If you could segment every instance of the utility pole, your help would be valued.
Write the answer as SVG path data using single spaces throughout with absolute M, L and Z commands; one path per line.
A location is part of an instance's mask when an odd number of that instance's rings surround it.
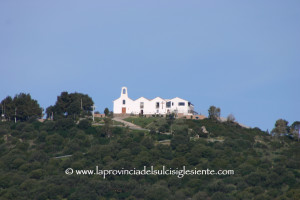
M 4 113 L 3 109 L 3 105 L 1 103 L 2 110 L 1 117 L 1 121 L 3 121 Z
M 41 111 L 42 111 L 41 114 L 41 119 L 43 119 L 44 113 L 44 108 L 42 108 Z
M 93 121 L 94 123 L 94 115 L 95 105 L 93 103 L 92 109 L 92 113 Z
M 81 97 L 81 110 L 83 110 L 82 99 Z
M 3 106 L 3 104 L 1 104 L 2 108 L 2 113 L 1 117 L 4 118 L 5 116 L 5 102 Z
M 16 116 L 17 106 L 15 109 L 15 124 L 16 122 Z

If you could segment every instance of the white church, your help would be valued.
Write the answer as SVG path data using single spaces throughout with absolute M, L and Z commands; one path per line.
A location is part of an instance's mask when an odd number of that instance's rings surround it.
M 160 97 L 157 97 L 153 99 L 148 99 L 143 97 L 137 98 L 139 99 L 134 100 L 128 97 L 128 92 L 127 87 L 122 87 L 121 92 L 121 97 L 113 101 L 113 113 L 118 115 L 119 114 L 132 114 L 136 115 L 140 114 L 145 115 L 164 115 L 173 113 L 179 116 L 190 116 L 194 114 L 194 105 L 190 102 L 186 100 L 176 97 L 172 99 L 164 99 Z

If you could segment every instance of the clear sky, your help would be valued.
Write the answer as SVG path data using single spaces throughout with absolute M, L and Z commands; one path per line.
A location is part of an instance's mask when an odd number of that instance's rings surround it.
M 98 110 L 102 113 L 105 107 L 112 109 L 112 101 L 120 96 L 121 86 L 127 86 L 129 95 L 133 99 L 140 97 L 153 98 L 157 96 L 164 98 L 180 97 L 191 101 L 195 106 L 195 111 L 206 115 L 210 104 L 221 108 L 221 115 L 225 117 L 231 112 L 241 123 L 264 130 L 273 128 L 275 121 L 281 117 L 292 123 L 300 118 L 300 0 L 279 1 L 271 0 L 232 1 L 168 0 L 158 0 L 144 1 L 138 0 L 94 1 L 56 0 L 46 1 L 18 0 L 10 1 L 0 0 L 0 99 L 22 92 L 29 93 L 45 108 L 54 104 L 58 95 L 63 91 L 85 93 L 92 97 Z

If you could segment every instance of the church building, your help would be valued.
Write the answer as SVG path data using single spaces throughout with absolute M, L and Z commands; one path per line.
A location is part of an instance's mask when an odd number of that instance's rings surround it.
M 164 115 L 174 113 L 178 116 L 194 115 L 194 106 L 189 101 L 176 97 L 172 99 L 164 99 L 160 97 L 157 97 L 153 99 L 148 99 L 144 97 L 141 97 L 135 100 L 128 97 L 128 92 L 127 87 L 122 87 L 121 92 L 121 97 L 113 101 L 113 114 L 132 114 L 139 115 L 137 114 L 148 115 Z

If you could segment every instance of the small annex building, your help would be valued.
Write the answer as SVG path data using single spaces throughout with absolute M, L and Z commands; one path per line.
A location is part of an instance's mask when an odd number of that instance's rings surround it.
M 148 99 L 144 97 L 141 97 L 135 100 L 128 97 L 128 91 L 127 87 L 122 87 L 121 94 L 119 98 L 113 101 L 113 114 L 129 114 L 140 115 L 138 114 L 147 115 L 164 115 L 174 113 L 178 116 L 185 116 L 194 114 L 194 105 L 190 102 L 181 98 L 177 97 L 170 99 L 164 99 L 160 97 L 157 97 L 153 99 Z

